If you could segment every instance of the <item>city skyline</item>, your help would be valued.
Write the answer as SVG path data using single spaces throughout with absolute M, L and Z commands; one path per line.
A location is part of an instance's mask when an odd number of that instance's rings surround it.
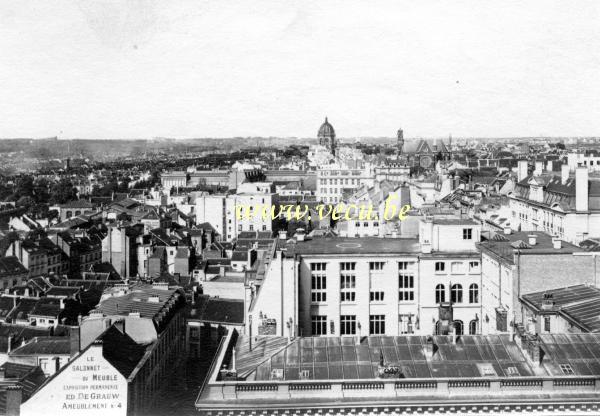
M 600 83 L 594 75 L 600 64 L 600 31 L 595 23 L 600 9 L 596 2 L 580 2 L 577 8 L 558 2 L 480 4 L 475 2 L 445 3 L 378 2 L 367 5 L 356 2 L 299 2 L 284 6 L 275 2 L 181 3 L 165 5 L 152 1 L 129 2 L 71 3 L 14 2 L 3 7 L 0 45 L 5 55 L 0 74 L 6 85 L 0 110 L 4 116 L 0 137 L 49 137 L 98 139 L 143 138 L 315 137 L 318 126 L 327 115 L 340 138 L 391 137 L 402 126 L 408 138 L 429 137 L 587 137 L 600 135 L 599 103 Z

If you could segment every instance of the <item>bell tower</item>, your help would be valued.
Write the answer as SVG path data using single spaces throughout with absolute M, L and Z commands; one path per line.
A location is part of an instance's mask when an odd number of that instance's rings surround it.
M 404 143 L 403 130 L 401 129 L 399 129 L 397 133 L 397 142 L 398 154 L 402 154 L 403 150 Z

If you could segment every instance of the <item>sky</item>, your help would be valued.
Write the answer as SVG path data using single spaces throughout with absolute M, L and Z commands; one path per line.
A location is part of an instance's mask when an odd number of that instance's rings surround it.
M 217 0 L 173 1 L 141 0 L 53 1 L 3 0 L 0 6 L 0 137 L 127 138 L 173 137 L 177 138 L 255 136 L 314 137 L 326 115 L 340 137 L 393 137 L 398 128 L 403 128 L 406 137 L 600 136 L 600 1 L 439 1 Z

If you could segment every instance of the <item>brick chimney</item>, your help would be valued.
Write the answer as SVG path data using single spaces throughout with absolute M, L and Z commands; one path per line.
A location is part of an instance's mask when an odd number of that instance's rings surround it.
M 589 208 L 588 203 L 589 198 L 588 191 L 589 184 L 588 183 L 588 168 L 583 166 L 578 166 L 575 171 L 576 191 L 576 212 L 587 212 Z

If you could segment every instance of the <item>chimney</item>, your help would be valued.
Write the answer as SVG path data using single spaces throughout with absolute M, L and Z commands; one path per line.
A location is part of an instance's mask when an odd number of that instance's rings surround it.
M 532 246 L 535 246 L 537 242 L 537 235 L 533 234 L 529 234 L 528 237 L 528 244 Z
M 422 232 L 420 234 L 420 240 L 422 253 L 427 254 L 432 253 L 433 225 L 433 216 L 426 216 L 423 222 Z
M 552 238 L 553 248 L 556 249 L 561 249 L 562 247 L 562 241 L 556 236 Z
M 543 299 L 541 303 L 541 309 L 544 310 L 551 310 L 554 306 L 553 294 L 549 293 L 545 293 L 543 296 Z
M 287 232 L 285 230 L 281 230 L 280 232 L 279 230 L 279 239 L 283 239 L 283 240 L 287 239 Z
M 535 169 L 534 174 L 535 176 L 539 176 L 542 174 L 543 170 L 543 162 L 541 161 L 536 161 L 535 164 Z
M 511 227 L 505 226 L 504 228 L 503 226 L 503 231 L 505 235 L 509 235 L 513 232 L 512 231 Z
M 456 343 L 457 338 L 456 329 L 453 325 L 450 331 L 452 344 L 455 345 Z
M 427 339 L 425 353 L 426 358 L 431 360 L 434 354 L 434 345 L 433 338 L 432 336 L 428 336 Z
M 546 169 L 548 172 L 552 172 L 553 170 L 553 162 L 554 161 L 550 160 L 548 162 L 547 160 L 547 165 Z
M 589 207 L 588 206 L 588 171 L 587 167 L 581 166 L 577 166 L 575 173 L 576 199 L 576 212 L 587 212 Z
M 10 335 L 8 336 L 7 345 L 7 354 L 11 352 L 12 347 L 12 343 L 13 339 L 12 335 Z
M 6 387 L 6 395 L 5 414 L 11 416 L 20 414 L 20 408 L 22 400 L 22 387 L 19 385 L 12 385 Z
M 570 171 L 569 166 L 568 164 L 563 164 L 561 167 L 561 181 L 562 185 L 565 185 L 567 182 L 569 178 Z
M 71 357 L 72 357 L 78 353 L 79 353 L 80 349 L 80 327 L 78 326 L 72 326 L 69 331 L 70 343 L 70 353 Z
M 525 179 L 528 175 L 528 164 L 527 160 L 519 160 L 518 163 L 518 174 L 517 178 L 519 182 Z

